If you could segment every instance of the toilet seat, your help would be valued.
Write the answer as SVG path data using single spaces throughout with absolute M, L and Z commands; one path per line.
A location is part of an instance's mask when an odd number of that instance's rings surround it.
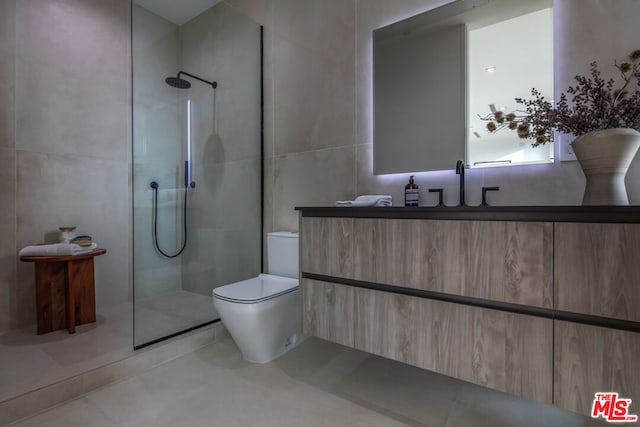
M 236 303 L 247 304 L 253 304 L 268 300 L 293 291 L 298 288 L 298 279 L 265 274 L 260 274 L 259 276 L 213 289 L 213 297 L 222 300 Z

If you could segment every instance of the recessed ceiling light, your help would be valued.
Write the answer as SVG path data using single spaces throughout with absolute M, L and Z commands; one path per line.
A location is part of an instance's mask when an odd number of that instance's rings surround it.
M 506 107 L 505 106 L 501 106 L 499 109 L 502 111 L 505 111 L 506 109 Z
M 485 69 L 486 72 L 491 73 L 495 72 L 496 71 L 496 67 L 494 66 L 490 67 L 489 67 Z

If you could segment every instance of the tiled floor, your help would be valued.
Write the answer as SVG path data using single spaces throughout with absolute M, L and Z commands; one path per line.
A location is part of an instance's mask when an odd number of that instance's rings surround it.
M 262 365 L 244 362 L 232 340 L 227 340 L 213 344 L 154 368 L 140 375 L 111 385 L 17 424 L 22 427 L 33 426 L 246 426 L 274 427 L 305 426 L 431 426 L 469 426 L 480 427 L 523 426 L 584 427 L 604 424 L 549 406 L 531 402 L 312 338 L 274 362 Z
M 133 355 L 133 306 L 130 302 L 98 312 L 96 323 L 77 326 L 75 334 L 68 334 L 66 330 L 60 330 L 41 335 L 36 335 L 35 326 L 27 328 L 0 333 L 0 402 L 33 390 Z M 183 291 L 178 291 L 170 294 L 158 295 L 140 302 L 136 306 L 135 318 L 136 322 L 136 343 L 141 344 L 214 319 L 216 315 L 210 297 Z
M 128 303 L 97 312 L 97 322 L 76 327 L 76 334 L 70 334 L 64 329 L 41 335 L 36 335 L 35 326 L 27 328 L 0 333 L 0 402 L 38 388 L 127 357 L 133 354 L 132 319 L 132 304 Z

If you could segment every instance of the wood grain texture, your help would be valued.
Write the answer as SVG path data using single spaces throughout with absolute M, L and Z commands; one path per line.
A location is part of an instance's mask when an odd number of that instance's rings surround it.
M 353 278 L 353 218 L 311 218 L 301 217 L 301 224 L 301 271 L 305 272 L 349 278 Z
M 416 305 L 417 307 L 417 298 L 401 295 L 358 288 L 355 291 L 355 329 L 354 333 L 355 339 L 355 348 L 395 360 L 413 365 L 417 364 L 418 346 L 417 336 L 418 332 Z
M 70 333 L 75 333 L 75 326 L 96 321 L 94 265 L 94 257 L 106 253 L 105 249 L 100 248 L 86 254 L 72 256 L 20 257 L 22 261 L 35 263 L 36 286 L 37 333 L 41 334 L 66 327 Z
M 589 416 L 595 392 L 616 391 L 621 397 L 633 399 L 632 413 L 637 414 L 640 400 L 640 334 L 569 322 L 555 321 L 554 388 L 554 404 L 562 408 Z
M 65 303 L 65 274 L 64 263 L 55 263 L 35 262 L 36 288 L 37 333 L 41 334 L 65 328 L 66 324 Z
M 522 304 L 551 308 L 553 304 L 552 275 L 553 225 L 549 223 L 518 222 L 405 220 L 369 219 L 354 219 L 354 278 L 360 280 Z
M 556 223 L 554 236 L 555 299 L 556 309 L 634 321 L 640 321 L 640 225 L 634 224 Z
M 552 320 L 378 291 L 306 279 L 302 279 L 303 309 L 303 326 L 305 333 L 385 357 L 537 401 L 551 403 L 553 386 Z
M 73 308 L 76 325 L 80 325 L 95 322 L 96 320 L 94 269 L 93 259 L 86 259 L 88 260 L 70 261 L 68 267 L 71 272 L 71 283 L 73 283 L 74 301 L 74 306 Z
M 419 299 L 417 311 L 420 313 L 418 337 L 418 355 L 417 366 L 457 378 L 537 401 L 551 403 L 552 399 L 552 320 L 505 312 L 424 299 Z
M 354 348 L 354 288 L 325 282 L 306 279 L 301 279 L 303 331 L 308 334 Z

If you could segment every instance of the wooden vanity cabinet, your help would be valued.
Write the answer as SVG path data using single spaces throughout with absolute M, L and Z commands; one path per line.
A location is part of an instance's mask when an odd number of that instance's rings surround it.
M 554 253 L 555 284 L 555 308 L 559 310 L 640 322 L 640 224 L 582 223 L 555 223 Z
M 355 307 L 354 332 L 355 348 L 474 383 L 541 402 L 552 403 L 552 369 L 553 327 L 552 320 L 494 310 L 367 289 L 355 289 Z
M 640 224 L 608 222 L 599 218 L 588 222 L 519 221 L 425 219 L 301 217 L 301 261 L 304 328 L 307 333 L 378 355 L 502 391 L 589 415 L 595 392 L 613 391 L 640 403 Z M 593 216 L 603 215 L 601 210 L 593 208 Z

